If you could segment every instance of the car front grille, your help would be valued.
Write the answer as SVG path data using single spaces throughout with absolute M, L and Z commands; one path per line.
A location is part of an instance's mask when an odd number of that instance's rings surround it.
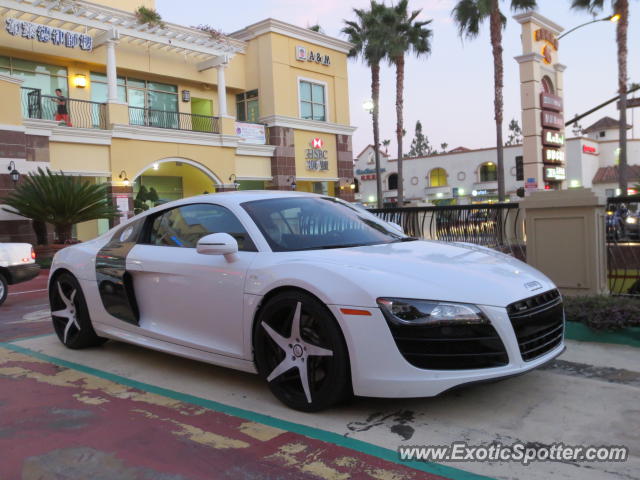
M 564 333 L 564 311 L 561 297 L 558 290 L 553 290 L 512 303 L 506 308 L 517 339 L 523 360 L 530 361 L 544 354 L 558 346 L 562 341 Z
M 508 364 L 508 357 L 503 343 L 493 326 L 489 323 L 479 323 L 449 322 L 445 324 L 426 326 L 400 325 L 387 321 L 399 351 L 410 364 L 419 368 L 441 370 L 476 369 L 504 366 Z

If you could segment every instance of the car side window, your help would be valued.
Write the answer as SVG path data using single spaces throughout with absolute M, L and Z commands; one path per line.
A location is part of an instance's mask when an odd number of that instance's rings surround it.
M 152 245 L 195 248 L 199 239 L 206 235 L 214 233 L 227 233 L 237 239 L 239 251 L 258 251 L 245 229 L 235 215 L 225 207 L 211 204 L 192 204 L 178 207 L 162 212 L 153 218 L 149 231 L 148 243 Z

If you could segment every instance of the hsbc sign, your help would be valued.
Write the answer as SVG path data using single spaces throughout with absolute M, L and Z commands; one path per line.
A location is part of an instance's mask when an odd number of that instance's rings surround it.
M 329 169 L 328 152 L 324 147 L 324 142 L 321 138 L 315 137 L 309 143 L 309 148 L 305 149 L 305 157 L 307 170 L 318 171 L 325 171 Z

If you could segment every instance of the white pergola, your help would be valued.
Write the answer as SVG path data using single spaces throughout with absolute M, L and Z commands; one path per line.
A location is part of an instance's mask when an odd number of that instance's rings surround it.
M 0 0 L 0 15 L 5 19 L 9 18 L 36 23 L 83 34 L 93 36 L 93 49 L 105 45 L 107 50 L 106 57 L 107 75 L 109 87 L 108 102 L 117 103 L 116 44 L 140 45 L 146 44 L 148 48 L 177 53 L 192 58 L 200 71 L 212 68 L 217 68 L 220 115 L 227 115 L 224 70 L 230 58 L 236 54 L 245 50 L 246 43 L 224 36 L 215 37 L 203 31 L 165 22 L 163 26 L 138 23 L 135 14 L 80 0 Z

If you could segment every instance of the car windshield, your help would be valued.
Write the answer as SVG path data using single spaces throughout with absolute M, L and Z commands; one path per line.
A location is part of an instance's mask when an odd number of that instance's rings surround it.
M 288 197 L 246 202 L 241 205 L 248 213 L 266 238 L 272 250 L 277 252 L 350 247 L 406 241 L 411 239 L 371 214 L 342 201 L 327 197 Z

